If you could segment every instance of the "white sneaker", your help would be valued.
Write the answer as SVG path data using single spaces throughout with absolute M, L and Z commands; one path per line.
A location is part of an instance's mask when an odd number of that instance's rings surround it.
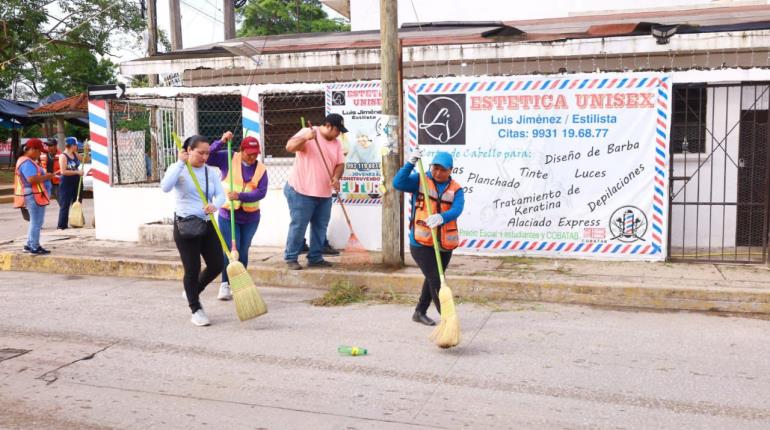
M 200 309 L 194 313 L 191 318 L 191 321 L 194 325 L 199 326 L 208 326 L 210 325 L 210 321 L 203 310 L 204 309 Z
M 222 282 L 220 286 L 219 291 L 217 298 L 217 299 L 225 301 L 233 299 L 232 298 L 232 296 L 231 289 L 228 282 Z

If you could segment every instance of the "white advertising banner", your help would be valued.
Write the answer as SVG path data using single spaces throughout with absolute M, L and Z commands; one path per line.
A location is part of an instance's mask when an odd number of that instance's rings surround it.
M 346 157 L 346 166 L 341 182 L 341 194 L 346 204 L 365 205 L 379 205 L 381 201 L 380 185 L 381 179 L 381 163 L 383 146 L 383 138 L 387 136 L 387 121 L 383 121 L 381 114 L 381 90 L 379 81 L 339 83 L 328 85 L 326 89 L 326 114 L 335 113 L 343 116 L 348 133 L 342 139 L 343 147 Z
M 668 172 L 671 86 L 668 75 L 661 73 L 602 73 L 551 77 L 535 76 L 439 79 L 408 81 L 406 91 L 406 153 L 417 144 L 425 151 L 424 162 L 429 163 L 436 151 L 446 151 L 454 156 L 453 178 L 464 186 L 465 208 L 458 222 L 461 240 L 459 251 L 522 255 L 560 256 L 577 258 L 663 260 L 666 255 L 668 200 Z
M 121 183 L 128 184 L 133 183 L 146 182 L 149 175 L 146 169 L 145 152 L 145 131 L 117 131 L 115 135 L 116 136 L 117 158 L 117 167 L 120 177 Z

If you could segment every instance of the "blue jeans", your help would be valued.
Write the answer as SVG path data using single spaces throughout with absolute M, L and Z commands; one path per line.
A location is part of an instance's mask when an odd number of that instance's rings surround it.
M 258 227 L 259 223 L 258 222 L 243 224 L 235 223 L 235 235 L 236 247 L 239 254 L 239 260 L 246 268 L 248 264 L 248 251 Z M 229 219 L 225 219 L 219 216 L 218 223 L 220 230 L 229 249 L 232 249 L 231 240 L 231 228 Z M 229 278 L 226 270 L 222 270 L 222 282 L 229 282 Z M 225 269 L 229 263 L 226 255 L 223 256 Z
M 78 184 L 76 181 L 73 188 L 71 183 L 62 182 L 59 187 L 58 201 L 60 208 L 59 210 L 57 228 L 60 229 L 68 229 L 68 223 L 70 207 L 77 196 L 77 188 Z
M 33 250 L 40 247 L 40 232 L 44 222 L 46 206 L 41 206 L 36 203 L 32 194 L 25 196 L 25 204 L 30 216 L 27 246 Z
M 303 241 L 308 224 L 310 224 L 310 238 L 309 251 L 307 257 L 310 262 L 319 262 L 323 260 L 322 249 L 326 236 L 327 229 L 331 214 L 332 198 L 306 196 L 297 192 L 287 184 L 283 189 L 288 202 L 291 218 L 284 257 L 285 261 L 296 261 L 303 245 Z

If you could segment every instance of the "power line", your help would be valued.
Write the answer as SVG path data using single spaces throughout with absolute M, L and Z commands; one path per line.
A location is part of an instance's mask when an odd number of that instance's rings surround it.
M 224 24 L 225 23 L 214 16 L 210 15 L 209 13 L 198 8 L 183 0 L 182 3 L 187 6 L 191 8 L 201 14 L 209 18 L 218 23 Z
M 90 23 L 92 19 L 98 17 L 119 4 L 116 2 L 109 6 L 84 19 L 81 23 L 75 26 L 61 35 L 62 36 L 58 39 L 53 38 L 34 47 L 7 60 L 0 63 L 0 69 L 4 69 L 5 65 L 10 63 L 21 57 L 26 57 L 26 55 L 38 50 L 48 45 L 61 40 L 74 31 L 85 24 Z

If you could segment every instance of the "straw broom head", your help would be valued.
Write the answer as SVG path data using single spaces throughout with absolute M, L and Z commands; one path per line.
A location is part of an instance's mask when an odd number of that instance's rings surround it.
M 244 321 L 255 318 L 267 313 L 267 307 L 264 301 L 261 297 L 250 275 L 241 262 L 232 258 L 231 261 L 226 268 L 236 308 L 236 312 L 240 321 Z
M 439 298 L 441 305 L 441 323 L 435 328 L 430 337 L 436 345 L 442 348 L 449 348 L 458 345 L 460 341 L 460 327 L 459 318 L 457 317 L 455 305 L 452 292 L 442 277 L 442 284 L 439 293 Z

